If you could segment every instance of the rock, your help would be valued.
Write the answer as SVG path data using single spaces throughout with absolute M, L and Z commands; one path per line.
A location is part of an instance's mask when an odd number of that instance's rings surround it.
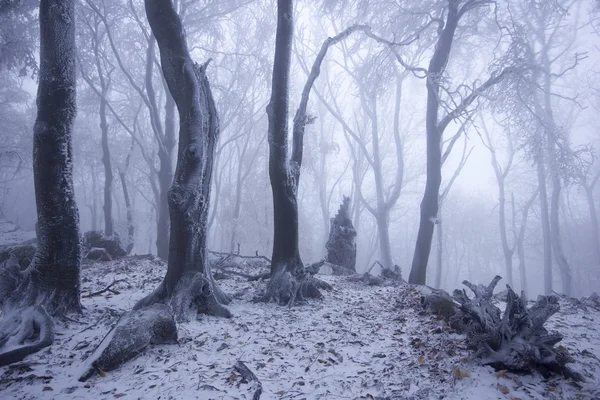
M 421 304 L 427 311 L 431 313 L 442 317 L 447 320 L 455 314 L 457 310 L 457 306 L 453 300 L 448 293 L 442 290 L 438 289 L 432 289 L 431 293 L 421 297 Z
M 4 246 L 0 247 L 0 263 L 2 263 L 9 259 L 12 254 L 17 260 L 19 264 L 21 269 L 27 268 L 31 262 L 35 254 L 36 246 L 30 243 L 26 242 L 21 244 L 8 246 Z
M 156 303 L 149 306 L 132 311 L 121 318 L 111 333 L 103 340 L 89 359 L 89 365 L 78 381 L 84 382 L 98 371 L 109 371 L 115 369 L 144 351 L 152 344 L 176 344 L 178 339 L 176 325 L 172 309 L 164 304 Z
M 86 256 L 86 259 L 98 261 L 110 261 L 113 259 L 105 248 L 92 247 Z
M 98 231 L 89 231 L 84 234 L 83 243 L 84 247 L 89 250 L 93 248 L 104 248 L 108 253 L 112 259 L 120 258 L 126 256 L 127 252 L 121 245 L 119 237 L 115 235 L 109 237 L 105 236 L 102 232 Z

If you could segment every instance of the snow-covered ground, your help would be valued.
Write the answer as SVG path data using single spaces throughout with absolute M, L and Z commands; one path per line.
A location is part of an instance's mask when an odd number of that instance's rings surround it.
M 20 244 L 24 242 L 32 240 L 36 238 L 36 235 L 34 231 L 25 231 L 21 229 L 17 225 L 12 222 L 0 219 L 0 246 L 10 246 Z
M 58 324 L 56 341 L 52 346 L 12 366 L 0 368 L 0 399 L 251 399 L 256 387 L 251 383 L 244 383 L 233 367 L 241 359 L 262 383 L 262 399 L 523 399 L 600 399 L 600 312 L 564 306 L 550 321 L 550 327 L 566 335 L 562 343 L 577 361 L 572 367 L 585 375 L 587 381 L 579 385 L 557 377 L 545 380 L 538 374 L 524 376 L 495 371 L 471 361 L 462 336 L 451 333 L 442 321 L 421 311 L 418 291 L 407 285 L 396 287 L 371 287 L 339 277 L 322 276 L 336 288 L 321 301 L 312 301 L 307 305 L 291 308 L 252 302 L 252 298 L 264 283 L 233 277 L 217 281 L 225 291 L 237 295 L 229 309 L 235 314 L 231 320 L 209 317 L 179 325 L 179 345 L 155 346 L 117 370 L 92 378 L 84 383 L 77 382 L 88 357 L 119 317 L 160 282 L 167 267 L 163 262 L 148 257 L 107 262 L 84 264 L 82 278 L 84 314 Z M 123 280 L 101 295 L 86 297 L 118 280 Z

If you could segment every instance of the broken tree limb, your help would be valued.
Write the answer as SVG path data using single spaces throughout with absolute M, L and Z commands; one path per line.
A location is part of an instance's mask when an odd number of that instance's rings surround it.
M 272 262 L 271 261 L 268 257 L 264 256 L 257 255 L 255 256 L 248 256 L 240 255 L 235 253 L 231 253 L 221 252 L 209 250 L 208 252 L 214 255 L 221 256 L 226 256 L 237 257 L 247 259 L 260 259 L 264 260 L 270 264 Z
M 464 290 L 455 290 L 453 297 L 460 305 L 460 311 L 452 318 L 467 335 L 470 346 L 476 350 L 475 357 L 480 359 L 484 365 L 489 365 L 497 369 L 504 369 L 519 372 L 528 372 L 537 371 L 546 377 L 554 373 L 576 380 L 583 380 L 582 376 L 565 365 L 574 361 L 564 348 L 554 346 L 563 338 L 559 332 L 548 332 L 543 326 L 548 319 L 559 310 L 558 299 L 554 296 L 540 296 L 534 305 L 528 309 L 523 293 L 520 297 L 506 284 L 508 294 L 506 308 L 503 314 L 492 302 L 493 289 L 501 278 L 497 275 L 488 286 L 476 285 L 464 280 L 463 284 L 472 290 L 476 297 L 469 298 Z
M 103 289 L 99 291 L 91 293 L 87 295 L 81 296 L 84 298 L 88 298 L 100 295 L 106 292 L 110 292 L 114 294 L 120 294 L 119 292 L 112 289 L 113 286 L 118 283 L 125 282 L 127 281 L 124 279 L 120 279 L 118 280 L 114 280 L 113 282 Z

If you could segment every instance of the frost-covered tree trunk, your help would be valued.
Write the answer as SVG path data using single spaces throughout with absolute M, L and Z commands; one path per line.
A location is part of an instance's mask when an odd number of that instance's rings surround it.
M 126 174 L 129 167 L 130 162 L 132 154 L 134 149 L 135 142 L 136 141 L 132 140 L 131 146 L 129 151 L 126 157 L 125 164 L 123 169 L 119 169 L 118 173 L 120 180 L 121 184 L 126 208 L 127 228 L 128 240 L 126 250 L 128 254 L 130 254 L 135 244 L 135 228 L 133 220 L 133 211 L 126 178 Z
M 278 0 L 277 14 L 278 16 L 274 62 L 273 69 L 271 98 L 267 107 L 269 146 L 269 173 L 273 197 L 274 215 L 274 233 L 271 272 L 271 278 L 268 290 L 270 296 L 280 303 L 287 303 L 292 300 L 298 290 L 299 282 L 303 280 L 305 273 L 298 246 L 298 204 L 296 199 L 298 183 L 293 176 L 299 176 L 300 165 L 291 163 L 288 159 L 288 145 L 289 81 L 291 50 L 293 38 L 293 0 Z
M 54 335 L 53 317 L 81 311 L 79 274 L 80 268 L 79 218 L 73 187 L 71 134 L 76 111 L 75 13 L 73 0 L 41 0 L 39 13 L 40 27 L 40 65 L 37 103 L 38 113 L 34 128 L 33 151 L 33 167 L 38 226 L 37 233 L 38 245 L 34 259 L 26 270 L 20 271 L 18 265 L 10 262 L 5 263 L 0 270 L 0 300 L 4 317 L 0 325 L 0 346 L 14 349 L 0 354 L 0 365 L 16 361 L 52 343 Z
M 320 73 L 320 66 L 330 46 L 347 37 L 354 30 L 350 28 L 335 37 L 325 40 L 313 64 L 303 89 L 300 102 L 293 121 L 292 152 L 288 160 L 289 80 L 293 34 L 293 0 L 278 0 L 277 16 L 278 16 L 270 102 L 267 107 L 269 151 L 269 173 L 273 197 L 274 215 L 274 235 L 270 282 L 264 300 L 273 300 L 280 304 L 292 304 L 296 301 L 301 301 L 306 297 L 321 297 L 315 280 L 308 275 L 301 260 L 299 251 L 297 194 L 303 155 L 303 140 L 306 125 L 315 120 L 307 114 L 309 96 L 315 81 Z
M 428 67 L 427 74 L 426 133 L 427 174 L 425 190 L 420 208 L 420 221 L 409 280 L 410 283 L 425 284 L 427 268 L 434 228 L 434 222 L 437 218 L 439 190 L 441 182 L 441 143 L 442 133 L 438 125 L 440 81 L 449 59 L 452 44 L 459 19 L 459 9 L 456 1 L 449 1 L 446 22 L 436 44 L 435 50 Z
M 192 61 L 188 49 L 181 21 L 170 0 L 145 0 L 147 18 L 159 47 L 163 72 L 167 85 L 179 112 L 180 121 L 178 159 L 173 182 L 168 194 L 170 221 L 168 268 L 164 280 L 154 292 L 136 304 L 135 309 L 139 309 L 154 303 L 169 303 L 179 320 L 187 320 L 196 312 L 228 317 L 232 315 L 222 304 L 230 301 L 217 287 L 212 277 L 207 255 L 207 224 L 214 153 L 219 133 L 218 117 L 205 69 L 207 65 L 199 66 Z

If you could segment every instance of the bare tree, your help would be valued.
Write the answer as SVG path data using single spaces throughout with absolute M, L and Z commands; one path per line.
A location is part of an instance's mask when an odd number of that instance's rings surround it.
M 442 105 L 440 98 L 443 87 L 443 76 L 448 64 L 452 46 L 459 23 L 464 16 L 475 9 L 492 4 L 492 0 L 448 0 L 445 20 L 441 25 L 434 52 L 431 58 L 427 69 L 418 68 L 407 66 L 412 72 L 423 74 L 427 81 L 426 138 L 427 156 L 427 172 L 426 185 L 420 209 L 420 222 L 409 279 L 410 283 L 425 284 L 434 226 L 439 208 L 439 190 L 441 182 L 441 142 L 444 131 L 452 121 L 464 115 L 470 106 L 481 94 L 501 81 L 506 75 L 512 71 L 510 67 L 492 75 L 484 82 L 473 88 L 469 94 L 462 97 L 459 103 L 440 119 L 439 114 Z M 406 65 L 401 58 L 397 55 L 400 62 Z
M 273 197 L 274 221 L 273 252 L 271 260 L 271 278 L 264 298 L 282 304 L 293 304 L 297 301 L 301 301 L 306 297 L 321 297 L 315 281 L 306 272 L 299 253 L 298 232 L 298 211 L 297 194 L 303 155 L 303 142 L 306 125 L 314 122 L 314 117 L 309 116 L 307 112 L 309 97 L 315 81 L 319 75 L 322 62 L 330 46 L 343 40 L 358 28 L 354 26 L 333 37 L 325 40 L 311 68 L 302 91 L 301 99 L 293 121 L 292 148 L 291 155 L 288 160 L 288 140 L 289 130 L 287 121 L 289 113 L 289 79 L 293 34 L 293 0 L 278 0 L 278 19 L 273 69 L 271 98 L 267 107 L 269 148 L 269 173 Z
M 154 292 L 137 303 L 134 310 L 156 303 L 170 303 L 178 319 L 187 320 L 195 313 L 205 313 L 219 316 L 230 317 L 230 313 L 222 304 L 228 303 L 230 299 L 215 285 L 208 261 L 207 246 L 207 224 L 214 154 L 219 132 L 218 116 L 205 70 L 208 64 L 199 66 L 191 60 L 181 22 L 171 0 L 147 0 L 145 4 L 148 21 L 159 46 L 164 77 L 179 112 L 180 127 L 177 165 L 173 182 L 168 196 L 171 221 L 168 268 L 164 280 Z
M 0 299 L 2 303 L 3 321 L 0 325 L 0 346 L 8 350 L 0 354 L 0 365 L 5 365 L 22 359 L 26 356 L 52 344 L 54 337 L 54 323 L 52 317 L 81 312 L 79 275 L 80 271 L 79 217 L 73 189 L 71 136 L 76 110 L 75 96 L 76 82 L 74 1 L 41 0 L 39 10 L 40 32 L 40 71 L 37 103 L 38 113 L 34 129 L 34 149 L 33 165 L 36 203 L 38 215 L 37 235 L 38 243 L 34 259 L 26 270 L 20 271 L 19 264 L 12 261 L 4 264 L 0 272 Z

